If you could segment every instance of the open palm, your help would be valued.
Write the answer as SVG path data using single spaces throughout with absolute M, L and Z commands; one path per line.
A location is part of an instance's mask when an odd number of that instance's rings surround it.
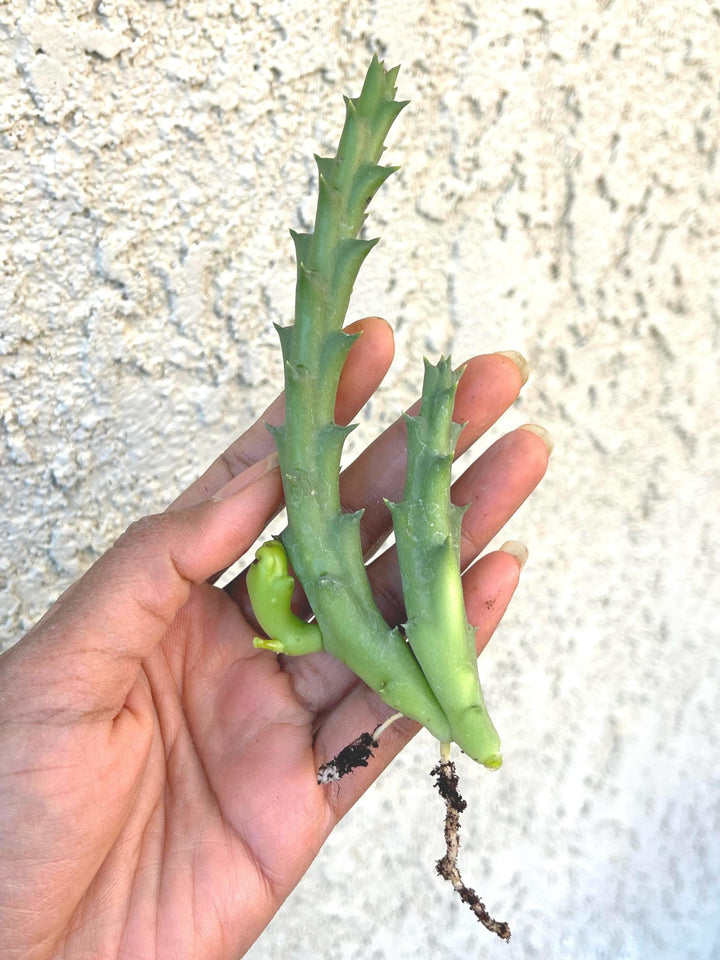
M 29 634 L 0 659 L 0 954 L 4 957 L 236 958 L 255 940 L 308 867 L 334 825 L 418 729 L 406 719 L 389 728 L 369 766 L 326 788 L 316 784 L 316 767 L 361 732 L 372 728 L 390 712 L 374 693 L 326 653 L 288 660 L 252 647 L 254 628 L 241 575 L 222 590 L 212 580 L 250 547 L 282 505 L 281 483 L 269 435 L 260 421 L 230 447 L 165 513 L 138 522 L 61 598 Z M 468 618 L 477 626 L 478 650 L 488 642 L 517 584 L 520 564 L 512 552 L 498 551 L 475 559 L 541 478 L 547 463 L 547 447 L 533 431 L 519 428 L 491 446 L 455 483 L 453 499 L 472 504 L 465 516 L 461 551 Z M 398 498 L 404 478 L 404 429 L 401 421 L 383 434 L 343 475 L 343 503 L 348 510 L 365 507 L 362 532 L 369 556 L 391 532 L 383 497 Z M 504 355 L 472 359 L 463 375 L 456 402 L 456 420 L 467 420 L 457 452 L 469 447 L 515 399 L 522 382 L 520 369 Z M 347 422 L 378 385 L 392 358 L 392 336 L 387 325 L 375 318 L 354 326 L 364 331 L 350 352 L 338 395 L 337 420 Z M 379 604 L 389 622 L 402 621 L 398 573 L 391 548 L 375 560 L 369 570 Z M 281 397 L 264 415 L 267 422 L 283 420 Z

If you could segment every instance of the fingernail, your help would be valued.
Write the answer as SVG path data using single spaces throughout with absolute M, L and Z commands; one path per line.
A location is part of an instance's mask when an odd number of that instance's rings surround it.
M 551 435 L 548 430 L 541 426 L 534 424 L 525 424 L 519 428 L 532 433 L 539 437 L 545 445 L 549 456 L 551 455 L 554 449 L 554 442 Z
M 228 482 L 211 498 L 215 500 L 225 500 L 245 490 L 264 476 L 279 468 L 279 459 L 277 451 L 274 451 L 266 457 L 258 461 Z
M 502 552 L 508 553 L 517 560 L 521 569 L 523 568 L 529 556 L 529 552 L 526 546 L 519 541 L 509 540 L 504 543 L 499 549 Z
M 525 385 L 529 377 L 530 368 L 528 362 L 519 352 L 510 350 L 511 351 L 497 351 L 497 355 L 503 356 L 507 358 L 516 366 L 520 373 L 521 377 L 521 384 Z

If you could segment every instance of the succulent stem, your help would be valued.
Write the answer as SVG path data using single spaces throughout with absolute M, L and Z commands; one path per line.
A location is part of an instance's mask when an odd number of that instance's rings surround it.
M 360 514 L 343 514 L 340 503 L 339 476 L 343 443 L 351 428 L 334 423 L 334 407 L 340 373 L 353 339 L 341 330 L 354 282 L 361 264 L 376 241 L 357 239 L 370 199 L 395 168 L 378 165 L 387 131 L 406 103 L 394 100 L 397 69 L 387 71 L 374 57 L 359 98 L 346 99 L 346 118 L 336 157 L 316 158 L 319 174 L 319 191 L 315 228 L 311 234 L 293 234 L 297 256 L 297 279 L 295 325 L 279 330 L 285 367 L 286 423 L 272 431 L 278 447 L 289 524 L 282 538 L 294 570 L 303 586 L 321 632 L 324 649 L 340 658 L 390 705 L 420 722 L 443 739 L 449 735 L 448 721 L 401 632 L 386 623 L 374 601 L 364 564 L 359 529 Z
M 283 354 L 286 398 L 286 423 L 271 429 L 278 448 L 289 522 L 281 541 L 263 547 L 248 575 L 248 589 L 259 622 L 270 637 L 255 644 L 281 653 L 297 654 L 324 649 L 343 661 L 391 707 L 427 727 L 441 742 L 456 741 L 470 756 L 489 767 L 500 766 L 499 739 L 486 711 L 477 673 L 474 630 L 466 619 L 459 556 L 462 510 L 450 501 L 451 469 L 460 426 L 451 420 L 459 375 L 444 358 L 435 367 L 426 361 L 421 408 L 417 417 L 408 417 L 408 470 L 403 500 L 391 508 L 408 619 L 403 631 L 386 623 L 374 600 L 364 562 L 360 534 L 360 513 L 344 514 L 341 507 L 339 477 L 343 443 L 351 429 L 334 423 L 334 411 L 340 374 L 354 338 L 341 331 L 353 286 L 362 262 L 377 241 L 358 238 L 370 199 L 396 168 L 378 165 L 388 130 L 406 103 L 395 100 L 397 68 L 388 71 L 374 56 L 359 97 L 346 100 L 346 118 L 335 158 L 317 158 L 319 192 L 314 232 L 292 234 L 297 254 L 297 281 L 294 325 L 278 329 Z M 290 611 L 293 581 L 288 573 L 286 551 L 316 619 L 315 625 L 300 620 Z
M 442 358 L 436 366 L 425 360 L 425 373 L 420 411 L 417 417 L 406 416 L 408 440 L 408 466 L 403 501 L 388 504 L 392 514 L 407 617 L 405 628 L 407 639 L 450 723 L 452 740 L 474 759 L 492 768 L 500 767 L 499 738 L 487 713 L 479 683 L 475 645 L 475 631 L 466 618 L 460 566 L 460 530 L 464 508 L 454 505 L 450 499 L 451 473 L 456 443 L 463 426 L 452 420 L 455 394 L 462 371 L 454 372 L 449 358 Z

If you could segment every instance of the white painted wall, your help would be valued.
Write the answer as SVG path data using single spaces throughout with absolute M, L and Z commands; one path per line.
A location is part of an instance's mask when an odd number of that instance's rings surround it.
M 340 827 L 300 888 L 249 956 L 294 958 L 537 958 L 670 960 L 720 957 L 719 536 L 720 182 L 720 7 L 711 0 L 559 0 L 530 9 L 509 0 L 208 2 L 12 0 L 0 6 L 1 101 L 0 106 L 0 334 L 3 510 L 0 519 L 0 615 L 8 644 L 136 517 L 161 508 L 262 409 L 280 384 L 279 353 L 271 323 L 289 321 L 295 276 L 288 227 L 308 224 L 314 209 L 312 153 L 332 151 L 342 120 L 341 93 L 356 94 L 372 50 L 402 64 L 399 94 L 413 101 L 390 135 L 388 160 L 404 165 L 372 207 L 371 224 L 384 238 L 361 275 L 350 314 L 382 313 L 397 330 L 397 363 L 354 441 L 356 445 L 392 419 L 418 388 L 421 354 L 519 348 L 533 364 L 533 376 L 503 428 L 534 420 L 548 426 L 558 443 L 545 484 L 503 534 L 528 542 L 532 553 L 513 607 L 482 663 L 484 686 L 504 742 L 505 766 L 495 777 L 463 765 L 467 811 L 461 867 L 494 911 L 514 926 L 512 947 L 492 941 L 433 873 L 441 852 L 441 803 L 431 790 L 432 742 L 422 735 Z

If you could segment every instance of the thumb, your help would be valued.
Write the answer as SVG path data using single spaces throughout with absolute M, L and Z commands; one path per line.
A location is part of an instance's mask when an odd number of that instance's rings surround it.
M 190 589 L 236 561 L 253 544 L 283 500 L 277 454 L 273 453 L 230 481 L 215 497 L 186 509 L 149 516 L 132 524 L 111 548 L 54 605 L 30 633 L 6 655 L 12 660 L 30 658 L 35 677 L 40 670 L 50 682 L 40 683 L 42 703 L 33 702 L 33 707 L 84 715 L 117 712 L 136 676 L 139 662 L 158 644 L 190 594 Z

